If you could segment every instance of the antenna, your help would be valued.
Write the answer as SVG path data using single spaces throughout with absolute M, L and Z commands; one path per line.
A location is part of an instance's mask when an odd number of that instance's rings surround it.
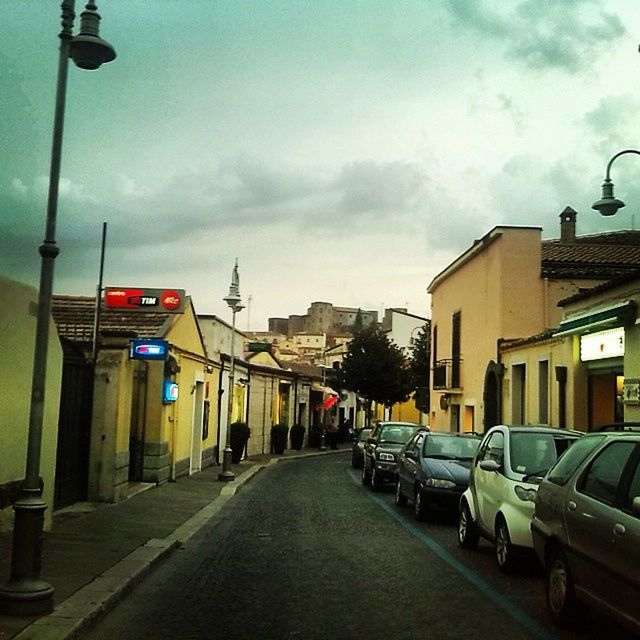
M 247 331 L 251 330 L 250 329 L 250 315 L 251 311 L 252 295 L 250 294 L 248 295 L 247 304 Z

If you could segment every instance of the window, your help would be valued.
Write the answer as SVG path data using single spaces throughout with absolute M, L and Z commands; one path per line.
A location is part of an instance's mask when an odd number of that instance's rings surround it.
M 548 424 L 549 422 L 548 412 L 549 394 L 549 364 L 548 360 L 538 362 L 538 419 L 540 424 Z
M 633 474 L 631 481 L 629 490 L 625 499 L 625 508 L 631 511 L 633 501 L 636 497 L 640 497 L 640 464 L 636 464 L 635 472 Z
M 526 364 L 512 365 L 512 421 L 514 425 L 521 425 L 525 424 L 525 408 L 526 386 Z
M 548 477 L 549 481 L 559 485 L 565 485 L 578 467 L 594 449 L 602 443 L 604 436 L 589 436 L 591 437 L 578 439 L 558 461 L 550 471 Z
M 456 311 L 452 317 L 452 347 L 451 351 L 452 357 L 451 380 L 451 386 L 454 388 L 460 388 L 460 376 L 461 336 L 461 311 Z
M 614 505 L 620 479 L 624 468 L 635 447 L 635 443 L 629 442 L 614 442 L 603 450 L 590 465 L 580 484 L 579 490 L 593 498 L 609 505 Z
M 496 432 L 491 435 L 485 444 L 477 460 L 495 460 L 498 464 L 502 465 L 504 457 L 504 436 L 502 432 Z

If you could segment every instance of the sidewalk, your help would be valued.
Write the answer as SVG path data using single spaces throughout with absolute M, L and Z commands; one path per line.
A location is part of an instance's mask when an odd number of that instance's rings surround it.
M 282 456 L 254 456 L 232 467 L 237 479 L 227 483 L 217 481 L 221 466 L 212 466 L 196 474 L 162 486 L 143 485 L 127 500 L 115 504 L 99 503 L 80 503 L 54 513 L 53 531 L 45 534 L 42 557 L 42 577 L 55 588 L 55 611 L 43 617 L 19 617 L 0 615 L 0 640 L 64 640 L 77 637 L 94 620 L 113 608 L 119 600 L 159 562 L 167 557 L 189 538 L 235 494 L 256 473 L 279 460 L 344 452 L 346 448 L 336 451 L 320 452 L 316 450 L 288 451 Z M 11 536 L 0 533 L 0 581 L 5 582 L 10 576 L 10 558 Z

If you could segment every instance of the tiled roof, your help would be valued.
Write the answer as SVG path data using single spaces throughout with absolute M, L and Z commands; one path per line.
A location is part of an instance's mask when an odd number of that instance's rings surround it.
M 640 267 L 640 232 L 627 231 L 605 234 L 577 237 L 573 243 L 563 243 L 558 240 L 543 241 L 541 248 L 541 276 L 553 278 L 579 278 L 610 279 L 625 275 Z
M 52 300 L 52 314 L 60 336 L 76 343 L 91 343 L 93 338 L 93 331 L 95 307 L 95 298 L 91 297 L 53 295 Z M 130 332 L 139 337 L 164 337 L 171 323 L 173 314 L 121 309 L 109 309 L 102 307 L 100 321 L 100 333 Z
M 631 271 L 623 276 L 610 280 L 590 288 L 581 290 L 577 293 L 569 297 L 563 299 L 558 302 L 558 306 L 562 307 L 575 302 L 589 298 L 595 295 L 615 288 L 619 286 L 632 282 L 636 280 L 640 281 L 640 267 L 637 270 Z

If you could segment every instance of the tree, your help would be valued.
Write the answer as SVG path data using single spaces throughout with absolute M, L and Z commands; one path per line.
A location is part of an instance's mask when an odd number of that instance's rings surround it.
M 349 345 L 347 354 L 345 355 L 339 375 L 342 387 L 353 391 L 366 399 L 369 409 L 371 400 L 389 407 L 396 403 L 405 401 L 410 397 L 411 389 L 410 372 L 401 349 L 392 343 L 387 336 L 374 324 L 357 332 Z
M 420 328 L 412 342 L 411 349 L 411 356 L 409 367 L 411 374 L 411 381 L 416 407 L 421 411 L 427 413 L 429 409 L 430 365 L 430 322 L 427 322 L 424 326 Z

